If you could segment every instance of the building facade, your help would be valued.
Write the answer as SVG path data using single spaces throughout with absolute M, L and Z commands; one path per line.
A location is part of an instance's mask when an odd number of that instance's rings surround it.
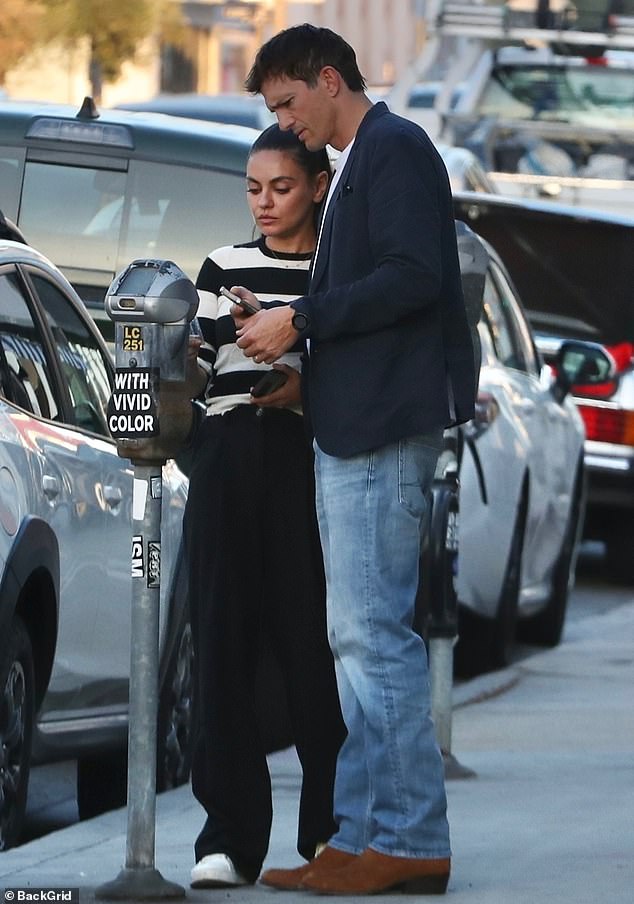
M 125 64 L 120 79 L 103 85 L 102 104 L 108 106 L 127 101 L 141 100 L 162 92 L 215 93 L 225 91 L 240 91 L 257 49 L 263 41 L 283 28 L 305 22 L 328 27 L 343 35 L 355 48 L 361 70 L 370 86 L 389 84 L 401 76 L 424 42 L 423 16 L 426 0 L 172 0 L 179 3 L 186 26 L 184 40 L 175 45 L 149 37 L 135 59 Z M 71 48 L 49 47 L 36 51 L 8 76 L 4 87 L 9 97 L 79 104 L 90 91 L 88 46 L 81 43 Z

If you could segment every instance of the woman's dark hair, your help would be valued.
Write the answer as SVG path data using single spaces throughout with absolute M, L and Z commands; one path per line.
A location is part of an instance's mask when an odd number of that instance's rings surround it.
M 249 156 L 259 151 L 268 150 L 282 151 L 291 155 L 308 176 L 316 176 L 323 171 L 327 172 L 330 179 L 331 169 L 328 155 L 325 149 L 314 151 L 309 151 L 291 130 L 285 131 L 280 128 L 278 124 L 273 124 L 263 131 L 252 145 Z
M 343 38 L 328 28 L 318 27 L 306 23 L 283 30 L 275 35 L 260 48 L 245 83 L 246 90 L 254 94 L 261 93 L 263 83 L 270 78 L 282 77 L 302 81 L 315 88 L 320 71 L 326 66 L 331 66 L 337 70 L 350 90 L 357 92 L 364 91 L 366 86 L 365 80 L 358 67 L 354 50 Z

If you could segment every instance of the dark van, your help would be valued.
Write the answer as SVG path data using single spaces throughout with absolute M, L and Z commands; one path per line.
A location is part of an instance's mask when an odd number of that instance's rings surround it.
M 104 294 L 115 274 L 135 258 L 170 258 L 194 280 L 203 260 L 212 248 L 248 238 L 253 228 L 245 198 L 245 168 L 248 151 L 259 131 L 244 127 L 189 120 L 155 114 L 97 110 L 89 98 L 79 110 L 68 106 L 15 102 L 0 103 L 0 210 L 20 227 L 28 242 L 44 253 L 61 269 L 90 309 L 107 339 L 111 337 L 111 325 L 103 310 Z

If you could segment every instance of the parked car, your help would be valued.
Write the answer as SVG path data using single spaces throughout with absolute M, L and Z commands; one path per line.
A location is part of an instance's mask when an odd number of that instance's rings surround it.
M 275 115 L 269 111 L 262 97 L 236 92 L 227 92 L 212 95 L 191 93 L 173 94 L 162 94 L 150 99 L 119 104 L 115 108 L 123 110 L 155 112 L 201 120 L 240 125 L 261 130 L 277 121 Z
M 125 779 L 130 636 L 133 468 L 119 456 L 107 430 L 106 411 L 114 373 L 109 352 L 78 296 L 57 268 L 38 252 L 22 243 L 0 239 L 0 660 L 0 851 L 19 841 L 25 808 L 30 765 L 59 759 L 78 758 L 78 808 L 82 818 L 125 802 Z M 172 461 L 163 468 L 160 628 L 160 693 L 157 778 L 159 790 L 184 782 L 189 774 L 191 711 L 191 642 L 181 550 L 181 525 L 188 483 Z
M 503 259 L 520 294 L 543 356 L 551 364 L 563 339 L 576 338 L 601 343 L 614 361 L 614 377 L 599 383 L 575 385 L 572 393 L 584 420 L 586 432 L 585 461 L 588 474 L 588 503 L 584 531 L 585 537 L 605 542 L 609 566 L 614 576 L 634 581 L 634 344 L 634 217 L 589 211 L 543 201 L 516 201 L 498 196 L 464 193 L 455 196 L 455 214 L 494 246 Z
M 583 522 L 585 499 L 583 448 L 585 427 L 568 391 L 581 372 L 590 383 L 613 376 L 612 361 L 599 344 L 576 341 L 560 344 L 556 354 L 557 376 L 541 358 L 523 308 L 506 268 L 492 247 L 487 245 L 489 259 L 484 286 L 482 315 L 477 329 L 482 357 L 475 418 L 462 428 L 462 452 L 459 460 L 460 509 L 456 590 L 459 607 L 459 638 L 455 663 L 462 674 L 472 674 L 506 665 L 519 628 L 534 642 L 553 647 L 560 641 L 569 592 L 573 583 L 578 543 Z

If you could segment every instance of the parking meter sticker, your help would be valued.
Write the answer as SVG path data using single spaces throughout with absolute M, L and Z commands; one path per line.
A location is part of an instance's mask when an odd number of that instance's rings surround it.
M 143 553 L 143 540 L 142 536 L 137 535 L 132 538 L 131 571 L 132 578 L 143 578 L 144 574 Z
M 127 325 L 123 324 L 123 335 L 122 350 L 126 352 L 142 352 L 144 348 L 143 332 L 141 326 Z
M 109 430 L 113 438 L 140 438 L 156 436 L 159 432 L 158 414 L 155 396 L 158 390 L 158 383 L 156 370 L 152 368 L 120 368 L 115 372 L 115 386 L 109 401 L 107 412 Z
M 133 520 L 142 521 L 145 516 L 145 512 L 148 489 L 148 481 L 141 479 L 135 477 L 133 483 Z
M 160 588 L 160 542 L 149 541 L 148 544 L 148 563 L 147 584 L 148 588 Z

